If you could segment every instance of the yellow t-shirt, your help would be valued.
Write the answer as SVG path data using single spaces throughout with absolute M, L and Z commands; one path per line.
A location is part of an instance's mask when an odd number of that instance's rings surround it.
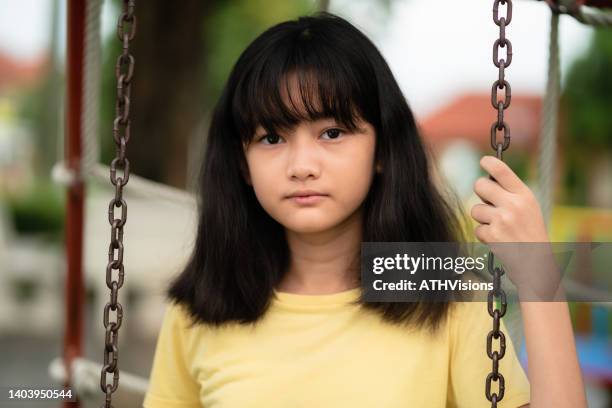
M 360 297 L 360 287 L 346 291 L 327 295 L 302 295 L 276 291 L 272 304 L 261 322 L 254 327 L 234 324 L 220 328 L 199 324 L 188 330 L 189 317 L 183 307 L 172 304 L 167 306 L 156 347 L 148 391 L 143 406 L 147 408 L 182 408 L 193 407 L 216 408 L 249 408 L 254 407 L 277 408 L 366 408 L 491 407 L 484 394 L 486 376 L 491 371 L 492 363 L 486 354 L 486 337 L 493 324 L 484 302 L 460 302 L 451 312 L 450 323 L 443 326 L 435 337 L 414 329 L 401 328 L 382 321 L 375 313 L 348 303 Z M 530 402 L 530 388 L 528 380 L 517 358 L 511 339 L 506 335 L 506 354 L 500 361 L 499 369 L 505 379 L 505 394 L 498 407 L 518 407 Z M 493 383 L 492 391 L 498 390 L 498 383 Z M 501 328 L 507 334 L 503 320 Z

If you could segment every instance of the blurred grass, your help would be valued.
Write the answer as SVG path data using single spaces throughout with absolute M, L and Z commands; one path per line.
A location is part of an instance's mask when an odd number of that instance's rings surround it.
M 49 180 L 35 182 L 31 188 L 20 194 L 9 194 L 3 197 L 7 208 L 7 212 L 15 230 L 21 234 L 34 234 L 43 235 L 53 241 L 59 241 L 63 238 L 65 214 L 65 198 L 63 194 L 63 190 Z

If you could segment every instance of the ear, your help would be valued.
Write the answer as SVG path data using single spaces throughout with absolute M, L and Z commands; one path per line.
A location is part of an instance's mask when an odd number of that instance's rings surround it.
M 382 170 L 382 165 L 379 163 L 377 163 L 375 167 L 376 171 L 376 173 L 380 173 L 384 172 Z

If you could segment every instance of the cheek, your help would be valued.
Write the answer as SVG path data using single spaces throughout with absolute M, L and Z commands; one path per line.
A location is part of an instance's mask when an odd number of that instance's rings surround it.
M 333 184 L 337 186 L 340 197 L 352 210 L 361 204 L 368 192 L 374 175 L 374 144 L 365 139 L 362 144 L 357 144 L 350 149 L 346 153 L 342 158 L 338 158 L 330 163 L 334 170 L 328 173 L 334 177 Z
M 283 207 L 280 205 L 283 195 L 287 192 L 282 190 L 283 186 L 281 179 L 285 173 L 281 161 L 270 160 L 270 157 L 262 157 L 254 154 L 247 159 L 252 188 L 259 203 L 266 213 L 274 219 L 282 224 L 285 217 Z
M 268 165 L 260 167 L 254 166 L 250 166 L 250 174 L 252 186 L 255 194 L 262 207 L 269 211 L 270 204 L 278 199 L 280 193 L 277 190 L 279 185 L 278 180 L 279 170 L 274 168 L 268 162 Z

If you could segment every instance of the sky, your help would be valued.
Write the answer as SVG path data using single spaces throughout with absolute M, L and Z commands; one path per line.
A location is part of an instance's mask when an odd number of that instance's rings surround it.
M 492 20 L 492 0 L 441 1 L 423 0 L 392 0 L 388 14 L 373 6 L 379 0 L 330 0 L 330 11 L 345 17 L 368 35 L 378 47 L 388 63 L 415 114 L 422 117 L 449 102 L 448 98 L 466 91 L 490 92 L 491 85 L 497 76 L 497 70 L 492 61 L 492 46 L 500 31 Z M 512 20 L 505 33 L 513 47 L 513 61 L 506 71 L 506 79 L 511 83 L 513 96 L 519 93 L 543 94 L 546 80 L 550 13 L 544 2 L 531 0 L 515 0 Z M 0 50 L 21 59 L 33 58 L 48 47 L 51 34 L 50 22 L 53 0 L 0 0 Z M 562 69 L 566 69 L 571 62 L 584 51 L 588 43 L 592 30 L 567 16 L 562 16 L 560 23 L 560 44 Z M 106 0 L 103 9 L 102 22 L 104 33 L 112 33 L 115 28 L 114 16 Z M 65 0 L 60 0 L 61 27 L 65 27 Z M 61 56 L 65 42 L 65 28 L 59 32 Z
M 492 54 L 493 44 L 499 35 L 499 28 L 492 20 L 492 1 L 478 0 L 453 1 L 407 0 L 393 2 L 388 17 L 374 12 L 366 0 L 332 0 L 331 11 L 348 17 L 370 36 L 387 61 L 411 107 L 417 116 L 426 115 L 441 105 L 448 103 L 448 93 L 456 95 L 466 91 L 479 91 L 490 93 L 491 85 L 498 75 L 498 68 L 493 65 Z M 512 22 L 506 27 L 506 37 L 512 42 L 513 56 L 511 64 L 506 70 L 506 79 L 510 82 L 513 96 L 520 93 L 544 94 L 548 62 L 548 51 L 550 24 L 550 12 L 544 2 L 529 0 L 514 0 Z M 559 28 L 562 73 L 576 57 L 586 50 L 592 30 L 568 16 L 561 16 Z M 349 4 L 360 6 L 348 8 Z

